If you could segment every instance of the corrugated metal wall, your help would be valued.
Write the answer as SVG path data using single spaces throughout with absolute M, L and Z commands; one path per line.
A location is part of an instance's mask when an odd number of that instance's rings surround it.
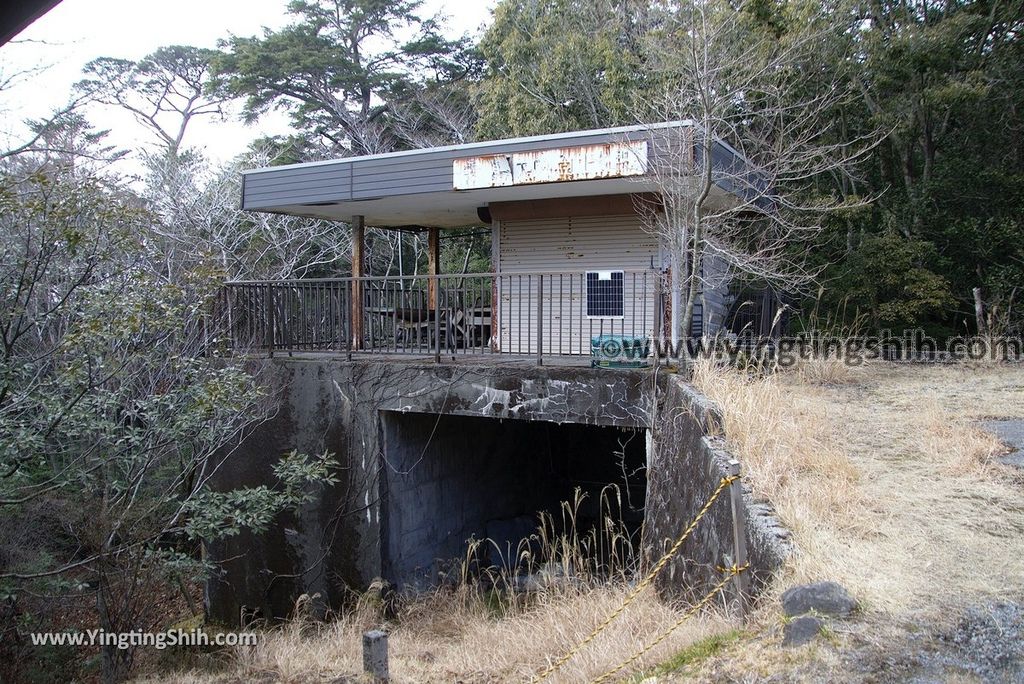
M 590 354 L 590 337 L 600 334 L 652 337 L 655 330 L 655 266 L 660 263 L 657 237 L 643 230 L 640 218 L 634 214 L 613 216 L 506 220 L 500 223 L 498 244 L 500 269 L 504 273 L 524 272 L 553 274 L 544 278 L 544 354 Z M 525 279 L 509 276 L 500 279 L 498 321 L 499 347 L 506 353 L 536 353 L 537 278 Z M 586 288 L 584 278 L 575 273 L 596 270 L 621 270 L 625 272 L 623 318 L 591 318 L 586 316 Z
M 702 282 L 695 301 L 690 333 L 691 337 L 714 336 L 728 326 L 726 320 L 731 300 L 726 283 L 727 265 L 716 255 L 709 255 L 704 258 L 702 266 Z

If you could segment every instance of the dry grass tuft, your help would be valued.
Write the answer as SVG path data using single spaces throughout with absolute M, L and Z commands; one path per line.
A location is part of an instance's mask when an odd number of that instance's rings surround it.
M 488 682 L 529 681 L 553 659 L 581 639 L 621 602 L 629 588 L 624 585 L 609 585 L 582 590 L 542 593 L 530 608 L 509 615 L 497 616 L 481 595 L 463 590 L 439 592 L 409 604 L 387 627 L 389 631 L 390 669 L 393 682 Z M 355 612 L 324 624 L 297 621 L 267 632 L 256 649 L 239 649 L 232 654 L 229 666 L 220 675 L 194 670 L 159 678 L 163 683 L 260 681 L 277 682 L 326 682 L 342 676 L 356 676 L 362 671 L 361 634 L 374 621 L 374 614 Z M 619 620 L 549 680 L 553 682 L 588 681 L 620 663 L 678 618 L 678 612 L 646 592 Z M 711 614 L 693 619 L 643 659 L 648 666 L 661 662 L 693 643 L 730 629 L 727 620 Z
M 773 502 L 781 519 L 792 529 L 797 550 L 782 584 L 833 578 L 849 587 L 867 608 L 897 614 L 909 611 L 939 611 L 943 602 L 968 597 L 978 599 L 1024 583 L 1024 512 L 1021 475 L 993 460 L 1002 446 L 970 421 L 983 416 L 1006 415 L 1008 408 L 1024 415 L 1024 368 L 988 366 L 898 366 L 878 363 L 857 370 L 857 382 L 823 385 L 798 372 L 756 376 L 701 363 L 696 367 L 693 382 L 723 408 L 727 440 L 742 458 L 747 478 L 757 495 Z
M 840 358 L 833 356 L 817 356 L 804 359 L 799 359 L 791 370 L 797 374 L 801 381 L 811 384 L 828 385 L 839 385 L 857 382 L 862 375 L 863 367 L 850 365 Z
M 725 435 L 732 448 L 742 455 L 747 478 L 757 494 L 790 513 L 785 517 L 795 526 L 804 521 L 813 524 L 835 517 L 846 518 L 849 510 L 861 503 L 850 496 L 859 475 L 856 467 L 843 455 L 841 447 L 833 438 L 833 427 L 813 391 L 798 395 L 787 390 L 775 375 L 759 375 L 737 371 L 700 360 L 694 367 L 692 382 L 723 409 Z M 811 483 L 814 491 L 805 491 Z
M 933 399 L 926 402 L 919 414 L 921 449 L 924 453 L 939 454 L 947 457 L 946 468 L 949 473 L 955 475 L 976 475 L 990 477 L 998 475 L 1002 468 L 994 458 L 1005 452 L 1005 447 L 994 435 L 981 429 L 963 417 L 950 413 Z

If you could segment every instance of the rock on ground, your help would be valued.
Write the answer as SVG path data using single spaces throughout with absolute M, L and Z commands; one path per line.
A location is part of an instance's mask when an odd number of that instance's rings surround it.
M 842 586 L 834 582 L 824 581 L 794 587 L 783 593 L 781 599 L 785 614 L 792 617 L 814 612 L 821 615 L 840 617 L 846 617 L 856 610 L 857 603 Z
M 788 647 L 794 647 L 803 645 L 813 640 L 821 631 L 823 623 L 820 619 L 812 616 L 802 616 L 796 618 L 784 626 L 782 645 Z

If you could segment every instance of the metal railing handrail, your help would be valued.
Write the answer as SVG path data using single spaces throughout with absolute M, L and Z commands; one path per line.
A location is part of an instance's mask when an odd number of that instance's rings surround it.
M 622 273 L 621 283 L 611 290 L 601 289 L 592 300 L 586 274 L 600 269 L 561 271 L 512 271 L 483 273 L 227 281 L 221 289 L 216 306 L 224 312 L 226 349 L 264 349 L 268 352 L 314 350 L 354 353 L 432 354 L 437 362 L 443 355 L 495 353 L 535 356 L 540 365 L 545 356 L 592 355 L 596 338 L 646 340 L 663 328 L 662 277 L 656 268 L 632 270 L 611 269 Z M 621 349 L 631 360 L 637 350 Z
M 322 283 L 359 282 L 399 280 L 433 279 L 450 278 L 471 278 L 513 276 L 579 275 L 600 270 L 608 270 L 621 271 L 625 274 L 654 273 L 661 272 L 656 268 L 647 268 L 643 269 L 595 269 L 536 271 L 508 271 L 464 273 L 420 274 L 414 275 L 362 276 L 358 277 L 348 276 L 317 278 L 259 279 L 227 280 L 223 285 L 294 285 Z

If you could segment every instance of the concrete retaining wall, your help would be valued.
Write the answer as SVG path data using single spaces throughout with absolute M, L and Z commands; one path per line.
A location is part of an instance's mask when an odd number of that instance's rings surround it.
M 280 411 L 239 445 L 219 473 L 218 485 L 225 488 L 268 483 L 272 465 L 291 448 L 308 453 L 332 451 L 343 467 L 339 484 L 315 493 L 315 500 L 299 512 L 282 515 L 270 531 L 258 537 L 244 534 L 210 546 L 209 553 L 222 570 L 207 584 L 207 604 L 212 618 L 232 625 L 242 616 L 280 617 L 288 614 L 300 593 L 319 594 L 318 606 L 341 606 L 353 590 L 362 591 L 377 577 L 422 567 L 431 561 L 422 547 L 405 554 L 395 533 L 415 536 L 425 526 L 451 526 L 450 542 L 461 544 L 472 530 L 464 521 L 480 515 L 473 505 L 495 498 L 502 470 L 463 461 L 454 453 L 421 453 L 439 422 L 422 414 L 608 426 L 632 429 L 654 428 L 649 450 L 643 553 L 652 559 L 678 535 L 719 480 L 728 454 L 705 435 L 715 411 L 678 377 L 662 375 L 656 384 L 651 370 L 606 370 L 525 366 L 474 366 L 284 358 L 266 362 Z M 722 498 L 684 550 L 685 561 L 673 561 L 658 586 L 669 597 L 712 582 L 733 545 L 727 496 Z M 748 542 L 756 576 L 763 581 L 785 554 L 785 541 L 768 513 L 747 498 Z M 458 500 L 456 472 L 492 483 L 464 493 L 460 510 L 441 520 L 418 520 L 415 513 L 388 505 L 389 472 L 391 487 L 406 488 L 405 502 L 420 496 Z M 479 433 L 446 437 L 444 449 L 458 451 L 458 445 L 505 459 L 514 450 L 509 439 L 497 438 L 488 444 Z M 431 458 L 437 477 L 407 482 L 400 473 L 422 456 Z M 544 493 L 535 476 L 509 486 L 509 493 L 527 498 Z M 514 520 L 526 508 L 510 505 L 492 514 Z
M 718 434 L 722 421 L 719 412 L 706 398 L 678 377 L 670 377 L 666 384 L 654 418 L 653 443 L 649 455 L 647 505 L 643 545 L 644 559 L 653 564 L 671 546 L 704 505 L 727 472 L 726 465 L 735 457 L 725 449 L 722 440 L 708 436 Z M 701 521 L 679 553 L 659 576 L 656 585 L 663 598 L 684 600 L 704 594 L 722 578 L 719 568 L 733 564 L 733 524 L 729 493 L 725 490 Z M 744 486 L 744 505 L 747 522 L 747 545 L 754 591 L 758 590 L 781 565 L 790 551 L 788 533 L 773 516 L 770 506 L 754 501 L 748 487 Z
M 610 372 L 585 368 L 444 365 L 397 362 L 282 357 L 268 362 L 267 375 L 281 409 L 239 445 L 218 474 L 218 486 L 229 488 L 270 482 L 272 465 L 289 449 L 312 453 L 330 450 L 344 467 L 340 484 L 318 493 L 315 501 L 297 514 L 282 515 L 273 529 L 257 538 L 246 533 L 210 546 L 210 557 L 220 561 L 221 572 L 207 584 L 207 603 L 212 618 L 228 623 L 237 622 L 240 615 L 287 616 L 300 593 L 320 593 L 320 604 L 340 605 L 353 587 L 363 589 L 382 574 L 381 487 L 385 427 L 381 412 L 458 415 L 487 418 L 643 428 L 649 424 L 651 385 L 649 373 L 636 371 Z

